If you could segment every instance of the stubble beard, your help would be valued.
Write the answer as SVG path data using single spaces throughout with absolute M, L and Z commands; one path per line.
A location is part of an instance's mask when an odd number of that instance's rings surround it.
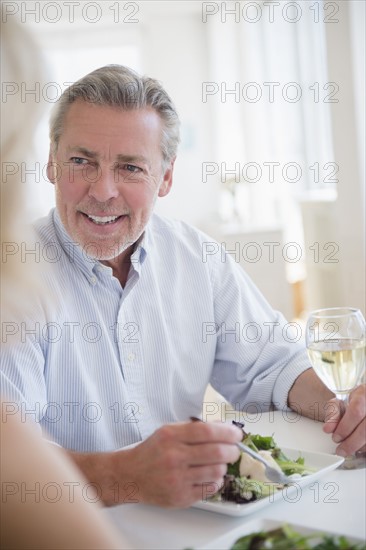
M 156 198 L 155 199 L 149 210 L 139 222 L 130 211 L 125 213 L 128 227 L 122 234 L 114 237 L 89 236 L 74 223 L 74 227 L 70 224 L 66 212 L 59 208 L 57 203 L 57 209 L 61 220 L 66 230 L 74 242 L 82 248 L 85 255 L 94 260 L 101 261 L 107 261 L 114 260 L 137 242 L 143 233 L 152 215 Z M 112 208 L 107 208 L 104 204 L 104 207 L 98 207 L 98 211 L 102 212 L 106 215 L 113 215 Z M 82 210 L 93 210 L 87 205 L 83 205 Z

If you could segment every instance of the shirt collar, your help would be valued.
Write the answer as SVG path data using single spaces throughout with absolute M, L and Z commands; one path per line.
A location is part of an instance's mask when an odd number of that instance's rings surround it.
M 147 226 L 142 234 L 138 240 L 135 245 L 135 249 L 131 256 L 131 264 L 134 270 L 140 273 L 141 268 L 146 258 L 147 254 L 147 245 L 149 238 L 149 231 Z

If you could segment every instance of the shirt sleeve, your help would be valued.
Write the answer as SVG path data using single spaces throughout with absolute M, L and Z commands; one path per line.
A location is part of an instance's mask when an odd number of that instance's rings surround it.
M 20 413 L 22 422 L 33 422 L 38 424 L 44 415 L 47 408 L 47 393 L 44 372 L 44 355 L 39 342 L 38 335 L 42 323 L 33 320 L 11 321 L 2 319 L 2 346 L 0 376 L 1 385 L 0 390 L 2 400 L 3 412 L 10 414 Z
M 215 362 L 212 375 L 211 384 L 218 391 L 238 410 L 249 412 L 258 412 L 274 408 L 288 410 L 287 400 L 289 391 L 298 376 L 310 367 L 303 339 L 302 330 L 300 324 L 287 322 L 283 315 L 272 308 L 241 267 L 227 253 L 214 258 L 215 264 L 212 268 L 215 308 L 215 324 L 207 328 L 207 338 L 214 333 L 217 340 Z

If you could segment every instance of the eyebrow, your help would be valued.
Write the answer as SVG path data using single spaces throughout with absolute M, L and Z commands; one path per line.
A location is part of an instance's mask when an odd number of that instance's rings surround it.
M 145 156 L 139 155 L 130 155 L 118 154 L 116 158 L 117 162 L 127 162 L 125 163 L 139 162 L 143 163 L 149 166 L 150 168 L 150 164 L 148 161 Z
M 92 158 L 96 158 L 99 156 L 97 152 L 92 151 L 84 147 L 76 146 L 71 146 L 67 148 L 69 153 L 73 152 L 78 153 L 87 157 Z
M 147 158 L 141 155 L 132 155 L 118 154 L 116 158 L 116 162 L 127 162 L 125 163 L 134 162 L 142 162 L 150 167 L 150 163 L 148 162 Z M 100 155 L 96 152 L 80 146 L 73 147 L 69 147 L 69 152 L 74 152 L 80 154 L 89 158 L 99 158 Z

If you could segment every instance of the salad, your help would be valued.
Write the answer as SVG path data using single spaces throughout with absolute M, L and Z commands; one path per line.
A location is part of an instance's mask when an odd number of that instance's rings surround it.
M 218 493 L 212 497 L 212 500 L 235 502 L 239 504 L 250 502 L 272 495 L 277 491 L 283 489 L 284 485 L 273 482 L 266 477 L 264 465 L 244 452 L 242 452 L 238 460 L 234 463 L 228 465 L 227 473 L 224 479 L 224 484 Z M 304 458 L 300 456 L 296 461 L 289 459 L 278 446 L 272 436 L 264 436 L 247 433 L 243 430 L 243 443 L 263 456 L 274 467 L 282 471 L 289 476 L 295 481 L 305 475 L 312 472 L 304 463 Z M 233 421 L 233 423 L 243 429 L 243 424 Z
M 351 543 L 343 536 L 338 537 L 320 534 L 304 535 L 299 534 L 288 525 L 285 525 L 270 531 L 253 533 L 242 537 L 236 541 L 230 550 L 287 550 L 347 550 L 366 550 L 365 544 L 355 544 Z
M 351 542 L 344 536 L 339 536 L 322 533 L 301 534 L 293 527 L 287 524 L 268 530 L 264 530 L 258 531 L 242 536 L 233 543 L 228 550 L 366 550 L 366 544 L 363 542 Z

